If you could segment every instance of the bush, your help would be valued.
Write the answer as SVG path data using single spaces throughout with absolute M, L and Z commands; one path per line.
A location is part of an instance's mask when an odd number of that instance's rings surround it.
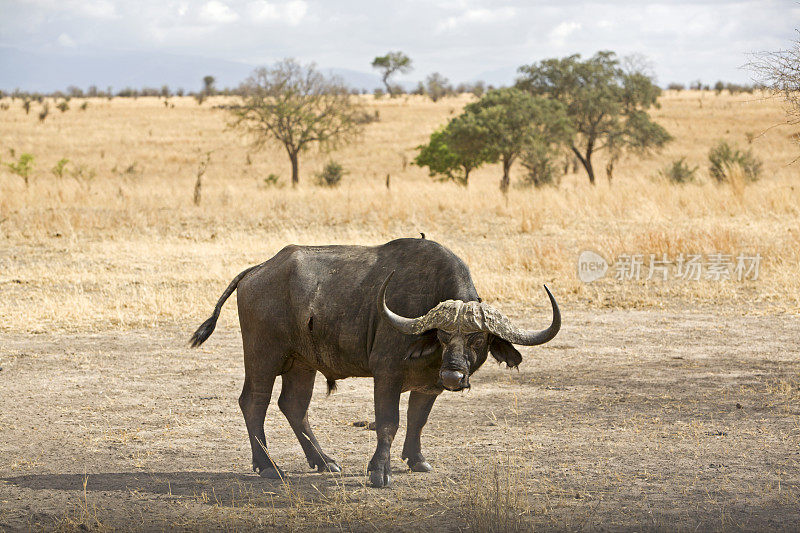
M 373 113 L 368 112 L 370 111 L 364 110 L 355 114 L 353 118 L 356 124 L 368 124 L 380 121 L 380 115 L 379 110 L 375 109 Z
M 732 173 L 738 168 L 747 180 L 752 181 L 758 180 L 762 169 L 762 161 L 753 154 L 751 149 L 743 150 L 739 150 L 735 145 L 731 145 L 724 141 L 719 141 L 709 152 L 708 156 L 710 164 L 709 169 L 711 176 L 719 183 L 729 181 Z
M 40 122 L 44 122 L 49 113 L 49 106 L 47 102 L 45 102 L 42 107 L 39 113 L 38 117 Z
M 265 187 L 270 188 L 280 188 L 284 185 L 280 181 L 280 176 L 274 173 L 270 173 L 268 176 L 263 179 L 263 183 Z
M 660 175 L 672 183 L 679 184 L 689 183 L 695 181 L 695 174 L 698 168 L 697 166 L 690 168 L 686 162 L 684 157 L 681 158 L 672 162 L 673 163 L 660 171 Z
M 65 168 L 69 161 L 67 158 L 61 158 L 51 170 L 51 173 L 56 177 L 60 179 L 64 177 Z
M 316 175 L 317 180 L 317 184 L 321 186 L 334 187 L 338 186 L 342 178 L 346 173 L 342 165 L 334 161 L 328 161 L 321 172 Z
M 11 172 L 23 179 L 26 187 L 29 185 L 29 180 L 30 174 L 33 168 L 34 156 L 29 153 L 22 153 L 17 162 L 5 163 L 5 165 L 9 168 Z M 12 156 L 13 158 L 13 151 Z
M 528 148 L 522 155 L 521 160 L 521 164 L 528 170 L 523 179 L 525 185 L 532 185 L 538 188 L 547 185 L 558 186 L 560 183 L 560 176 L 556 174 L 552 164 L 552 160 L 550 150 L 546 147 L 537 145 Z

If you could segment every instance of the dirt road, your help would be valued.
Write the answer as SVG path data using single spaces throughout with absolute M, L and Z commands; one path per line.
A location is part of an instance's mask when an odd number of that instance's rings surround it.
M 287 483 L 260 479 L 250 472 L 249 446 L 237 402 L 243 375 L 240 341 L 234 325 L 225 322 L 199 351 L 185 348 L 194 323 L 180 330 L 147 330 L 85 334 L 0 335 L 0 530 L 52 528 L 121 530 L 291 528 L 295 529 L 416 530 L 424 526 L 447 530 L 573 529 L 796 530 L 800 521 L 800 321 L 794 316 L 733 317 L 648 311 L 566 312 L 562 332 L 547 346 L 522 350 L 525 359 L 518 373 L 488 362 L 473 378 L 471 392 L 442 394 L 423 435 L 423 450 L 436 471 L 429 474 L 409 474 L 399 460 L 405 417 L 393 449 L 394 487 L 388 490 L 365 489 L 365 468 L 375 446 L 375 434 L 352 423 L 373 419 L 371 380 L 342 380 L 337 393 L 326 399 L 320 377 L 309 416 L 322 446 L 344 469 L 342 476 L 311 473 L 291 430 L 274 402 L 267 414 L 267 437 L 271 455 L 288 473 Z

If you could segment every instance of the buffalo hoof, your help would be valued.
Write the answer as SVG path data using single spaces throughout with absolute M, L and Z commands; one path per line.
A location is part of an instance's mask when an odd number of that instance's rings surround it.
M 322 473 L 328 472 L 329 473 L 341 473 L 342 470 L 338 464 L 332 461 L 321 465 L 317 465 L 317 472 Z
M 253 471 L 263 478 L 268 479 L 285 479 L 285 472 L 276 466 L 271 465 L 265 468 L 261 468 L 253 464 Z
M 426 461 L 421 461 L 413 464 L 409 464 L 409 468 L 414 472 L 432 472 L 432 466 Z
M 390 487 L 392 482 L 391 475 L 381 470 L 375 470 L 370 473 L 370 483 L 372 487 L 379 488 L 386 488 Z

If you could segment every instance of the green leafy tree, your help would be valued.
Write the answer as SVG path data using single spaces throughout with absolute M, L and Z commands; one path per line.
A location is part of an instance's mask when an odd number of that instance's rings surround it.
M 243 98 L 241 105 L 231 108 L 235 118 L 231 125 L 249 134 L 253 138 L 254 147 L 259 148 L 271 141 L 278 141 L 285 149 L 292 165 L 292 185 L 296 186 L 299 181 L 299 154 L 315 144 L 325 149 L 334 149 L 355 139 L 362 130 L 360 121 L 364 113 L 363 107 L 352 97 L 346 85 L 338 77 L 327 77 L 320 73 L 313 64 L 302 65 L 292 59 L 285 59 L 272 68 L 258 68 L 242 86 Z
M 456 154 L 451 150 L 447 144 L 447 137 L 446 128 L 440 128 L 432 133 L 428 143 L 417 147 L 420 152 L 413 161 L 414 164 L 421 167 L 428 167 L 430 176 L 433 177 L 439 176 L 442 180 L 452 180 L 462 185 L 466 185 L 468 176 L 458 176 L 458 170 L 460 167 Z
M 467 187 L 471 171 L 490 161 L 496 156 L 487 143 L 486 129 L 478 122 L 474 114 L 464 113 L 449 122 L 445 127 L 433 133 L 428 144 L 417 147 L 420 151 L 413 163 L 419 166 L 428 168 L 431 176 L 439 176 L 443 179 L 452 181 Z
M 661 91 L 644 71 L 622 69 L 614 52 L 602 51 L 584 61 L 578 54 L 562 58 L 547 59 L 535 64 L 520 67 L 516 87 L 538 96 L 545 96 L 565 104 L 570 123 L 577 134 L 573 137 L 570 148 L 586 170 L 590 183 L 595 184 L 595 174 L 592 158 L 597 151 L 608 150 L 610 165 L 606 170 L 610 179 L 614 165 L 621 155 L 628 151 L 645 152 L 659 148 L 671 139 L 669 133 L 651 119 L 647 111 L 652 107 L 658 107 L 657 99 Z
M 539 145 L 537 149 L 542 153 L 542 148 L 546 148 L 545 152 L 556 151 L 561 144 L 570 142 L 573 132 L 564 105 L 557 100 L 536 96 L 515 88 L 503 88 L 489 91 L 478 101 L 465 106 L 465 113 L 474 115 L 475 121 L 483 131 L 487 157 L 492 162 L 501 161 L 503 172 L 500 184 L 500 190 L 507 193 L 510 183 L 510 171 L 514 162 L 530 147 Z
M 386 92 L 393 97 L 397 92 L 397 87 L 390 85 L 389 80 L 395 73 L 399 72 L 404 74 L 413 70 L 412 61 L 407 55 L 399 51 L 392 51 L 383 56 L 379 56 L 375 57 L 371 65 L 382 72 L 381 76 L 382 82 L 386 88 Z

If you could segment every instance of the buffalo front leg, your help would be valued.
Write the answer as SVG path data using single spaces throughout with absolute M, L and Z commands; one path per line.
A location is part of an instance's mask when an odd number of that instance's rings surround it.
M 323 452 L 310 426 L 307 413 L 313 391 L 316 371 L 295 360 L 290 370 L 282 375 L 282 388 L 278 403 L 279 407 L 286 417 L 296 436 L 304 452 L 310 467 L 315 468 L 320 472 L 342 472 L 336 461 Z
M 432 394 L 426 394 L 415 391 L 410 392 L 407 414 L 407 427 L 405 440 L 401 458 L 406 461 L 411 470 L 415 472 L 430 472 L 432 469 L 431 465 L 427 462 L 421 452 L 421 432 L 428 419 L 429 414 L 438 395 Z
M 387 487 L 391 485 L 390 453 L 391 446 L 399 425 L 399 402 L 401 391 L 401 386 L 396 377 L 376 377 L 374 385 L 374 397 L 376 422 L 377 444 L 376 450 L 369 464 L 370 480 L 372 487 Z
M 247 428 L 252 451 L 252 470 L 264 478 L 278 479 L 283 478 L 284 473 L 272 460 L 268 455 L 264 430 L 264 422 L 271 395 L 274 382 L 274 376 L 256 382 L 246 377 L 242 393 L 239 399 L 239 404 L 243 414 Z

